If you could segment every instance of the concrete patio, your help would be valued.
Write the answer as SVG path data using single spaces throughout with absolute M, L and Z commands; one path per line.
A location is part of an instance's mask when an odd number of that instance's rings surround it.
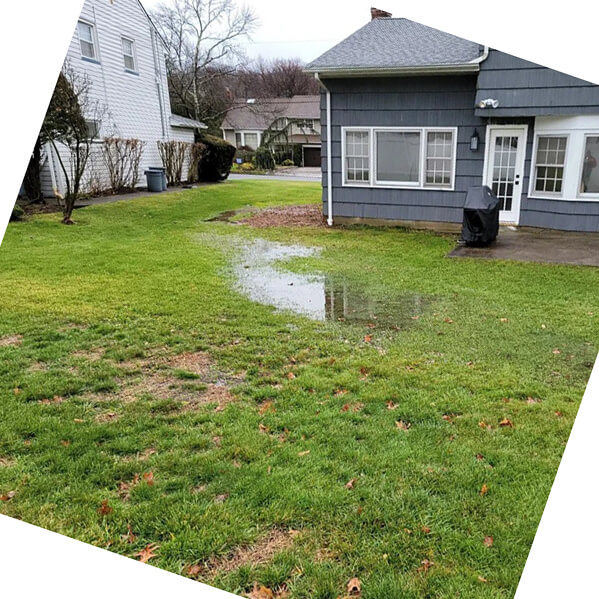
M 488 247 L 482 248 L 459 246 L 449 253 L 448 257 L 465 258 L 477 258 L 501 260 L 512 260 L 528 262 L 553 263 L 586 266 L 599 266 L 599 233 L 591 233 L 569 232 L 540 229 L 508 227 L 501 227 L 497 240 Z

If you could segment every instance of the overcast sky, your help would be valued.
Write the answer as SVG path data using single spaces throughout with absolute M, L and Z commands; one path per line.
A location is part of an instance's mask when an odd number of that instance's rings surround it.
M 245 44 L 248 55 L 254 58 L 260 56 L 267 58 L 281 57 L 300 58 L 305 62 L 309 62 L 368 22 L 370 18 L 370 0 L 251 0 L 248 4 L 253 8 L 258 18 L 259 23 L 249 42 Z M 169 4 L 169 0 L 141 0 L 145 7 L 150 10 L 161 3 Z M 393 5 L 397 8 L 398 2 L 381 1 L 381 7 L 393 12 Z

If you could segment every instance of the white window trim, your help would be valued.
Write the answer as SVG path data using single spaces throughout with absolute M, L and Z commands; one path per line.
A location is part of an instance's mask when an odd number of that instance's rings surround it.
M 79 45 L 80 55 L 83 60 L 90 61 L 100 62 L 99 48 L 96 27 L 94 23 L 85 19 L 79 18 L 77 26 L 77 37 L 79 41 Z M 82 42 L 79 31 L 79 23 L 89 26 L 91 30 L 92 43 L 94 52 L 94 57 L 88 57 L 83 54 L 81 42 Z M 86 43 L 90 43 L 87 39 L 82 41 Z
M 123 59 L 123 63 L 125 71 L 127 72 L 138 73 L 138 68 L 136 45 L 135 40 L 127 36 L 121 35 L 121 51 Z M 131 42 L 132 48 L 132 55 L 125 54 L 125 51 L 123 47 L 123 41 Z M 129 57 L 133 59 L 133 68 L 126 67 L 125 58 Z
M 582 154 L 578 157 L 579 161 L 579 166 L 577 176 L 577 192 L 576 199 L 583 201 L 599 201 L 599 192 L 595 192 L 585 193 L 580 190 L 582 179 L 582 174 L 584 166 L 584 159 L 586 147 L 586 141 L 588 137 L 599 137 L 599 131 L 588 130 L 584 130 L 583 135 Z M 595 158 L 599 161 L 599 157 Z
M 342 183 L 344 187 L 357 187 L 361 188 L 373 186 L 373 166 L 372 135 L 372 128 L 366 127 L 342 127 L 342 139 L 341 143 L 342 147 Z M 347 155 L 346 150 L 346 132 L 368 133 L 369 136 L 368 141 L 368 159 L 369 177 L 367 181 L 357 181 L 347 182 L 347 176 L 346 159 Z
M 529 181 L 528 197 L 532 199 L 564 199 L 565 192 L 567 181 L 567 177 L 571 169 L 569 167 L 569 157 L 571 141 L 570 138 L 570 132 L 562 131 L 561 132 L 547 131 L 542 130 L 535 132 L 532 151 Z M 538 142 L 540 137 L 566 137 L 566 148 L 565 159 L 563 168 L 562 187 L 562 192 L 544 192 L 536 191 L 536 178 L 537 158 Z
M 535 133 L 535 137 L 532 155 L 528 198 L 533 199 L 562 201 L 599 202 L 599 193 L 580 193 L 580 187 L 583 165 L 585 141 L 588 136 L 599 136 L 599 129 L 590 127 L 568 129 L 556 128 L 538 129 Z M 568 137 L 566 153 L 566 163 L 564 169 L 564 177 L 561 196 L 547 192 L 534 192 L 534 177 L 536 173 L 536 152 L 538 136 L 555 136 Z
M 248 134 L 257 134 L 258 142 L 256 149 L 260 146 L 262 142 L 263 132 L 258 130 L 235 130 L 235 134 L 241 134 L 241 139 L 242 141 L 241 146 L 245 146 L 246 145 L 245 140 L 245 135 Z
M 430 191 L 455 191 L 455 182 L 456 172 L 458 127 L 371 127 L 349 126 L 341 128 L 342 164 L 342 186 L 363 188 L 367 187 L 381 189 L 414 189 Z M 420 167 L 418 183 L 402 182 L 376 182 L 376 153 L 375 132 L 419 132 L 421 136 L 420 140 Z M 426 137 L 429 132 L 451 132 L 453 141 L 451 175 L 451 184 L 447 186 L 427 185 L 425 181 L 426 165 Z M 352 181 L 347 181 L 346 152 L 346 132 L 369 132 L 369 181 L 360 182 Z

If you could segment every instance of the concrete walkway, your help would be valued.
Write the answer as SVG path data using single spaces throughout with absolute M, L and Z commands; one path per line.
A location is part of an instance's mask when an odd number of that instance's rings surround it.
M 493 259 L 500 260 L 512 260 L 528 262 L 551 263 L 591 266 L 599 266 L 599 233 L 587 233 L 556 231 L 543 229 L 501 227 L 497 240 L 490 247 L 482 248 L 459 246 L 450 253 L 448 257 Z
M 151 192 L 144 189 L 132 193 L 128 193 L 112 195 L 98 196 L 76 203 L 75 207 L 76 209 L 94 205 L 104 204 L 127 200 L 132 200 L 147 197 L 159 197 L 164 194 L 186 191 L 208 185 L 210 183 L 202 183 L 187 187 L 180 186 L 176 187 L 169 187 L 165 192 L 159 193 Z

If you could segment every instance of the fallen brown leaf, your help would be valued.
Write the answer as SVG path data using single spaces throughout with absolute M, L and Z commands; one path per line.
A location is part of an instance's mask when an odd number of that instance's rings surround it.
M 196 565 L 191 565 L 187 567 L 185 571 L 188 576 L 194 577 L 198 576 L 201 572 L 203 568 L 199 565 L 195 564 Z
M 139 557 L 139 561 L 143 563 L 147 563 L 151 559 L 157 556 L 155 552 L 160 548 L 157 544 L 149 544 L 139 552 L 135 554 L 135 557 Z
M 288 372 L 287 375 L 286 375 L 289 380 L 292 380 L 296 378 L 296 375 L 292 372 Z
M 132 528 L 130 524 L 128 524 L 127 527 L 127 533 L 122 535 L 121 538 L 123 540 L 130 544 L 134 543 L 136 539 L 136 535 L 133 532 Z
M 345 485 L 345 488 L 349 490 L 353 489 L 355 484 L 357 481 L 357 479 L 353 478 L 352 479 L 348 481 Z
M 416 571 L 421 572 L 426 573 L 434 564 L 434 562 L 427 559 L 425 559 L 421 561 L 421 566 Z
M 248 595 L 249 599 L 275 599 L 275 596 L 272 590 L 264 586 L 257 584 L 259 583 L 254 583 L 253 589 L 249 596 Z
M 424 534 L 429 534 L 431 533 L 431 529 L 427 526 L 423 526 L 422 525 L 421 530 Z
M 310 450 L 306 450 L 298 453 L 298 456 L 302 457 L 307 455 L 310 454 Z
M 5 502 L 9 501 L 16 496 L 16 491 L 11 491 L 5 494 L 1 495 L 0 496 L 0 501 L 4 501 Z
M 499 426 L 504 427 L 513 427 L 513 423 L 508 418 L 504 418 L 501 422 L 500 420 Z
M 481 496 L 485 496 L 488 492 L 489 491 L 488 487 L 486 483 L 484 483 L 481 488 L 480 493 Z
M 347 592 L 349 596 L 361 596 L 361 587 L 362 585 L 360 579 L 355 577 L 350 579 L 347 585 Z
M 154 475 L 152 471 L 147 472 L 142 474 L 142 479 L 146 482 L 148 486 L 153 486 L 154 484 Z
M 488 548 L 490 548 L 492 545 L 493 547 L 494 540 L 492 536 L 486 536 L 483 541 L 484 546 Z
M 398 406 L 392 401 L 390 400 L 386 402 L 387 409 L 390 410 L 395 410 Z
M 400 420 L 395 422 L 396 426 L 399 430 L 406 431 L 407 431 L 411 428 L 411 424 L 409 423 L 405 423 L 404 421 Z
M 365 335 L 364 338 L 364 342 L 367 343 L 371 343 L 373 338 L 372 335 Z
M 101 516 L 105 516 L 110 514 L 114 511 L 112 507 L 110 507 L 108 500 L 103 500 L 99 509 L 98 507 L 98 512 Z

